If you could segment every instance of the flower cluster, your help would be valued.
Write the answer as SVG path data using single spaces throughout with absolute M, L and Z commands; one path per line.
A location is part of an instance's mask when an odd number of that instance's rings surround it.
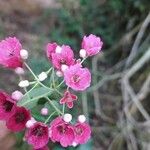
M 6 93 L 2 91 L 0 91 L 0 118 L 1 120 L 5 120 L 6 122 L 6 124 L 7 128 L 15 132 L 22 131 L 25 127 L 26 123 L 30 118 L 31 117 L 30 114 L 29 109 L 28 111 L 25 107 L 21 107 L 17 106 L 15 101 Z
M 74 107 L 74 102 L 77 101 L 78 97 L 72 93 L 70 89 L 77 91 L 84 91 L 90 86 L 91 82 L 91 74 L 88 68 L 83 66 L 83 62 L 89 57 L 97 54 L 101 51 L 103 43 L 100 38 L 92 34 L 88 36 L 84 36 L 79 53 L 80 59 L 76 59 L 73 50 L 70 46 L 66 45 L 60 45 L 56 43 L 48 43 L 46 47 L 46 53 L 49 60 L 52 64 L 52 66 L 49 70 L 45 72 L 41 72 L 39 75 L 35 75 L 31 68 L 27 65 L 26 60 L 28 57 L 28 51 L 22 48 L 20 41 L 15 37 L 10 37 L 5 39 L 0 42 L 0 65 L 6 68 L 14 69 L 15 73 L 20 76 L 20 79 L 22 79 L 25 72 L 24 68 L 26 67 L 34 77 L 34 81 L 29 81 L 25 79 L 20 81 L 18 85 L 20 88 L 24 88 L 25 94 L 17 90 L 13 92 L 11 96 L 5 92 L 1 90 L 0 93 L 0 120 L 6 121 L 7 128 L 15 132 L 19 132 L 25 129 L 25 135 L 24 140 L 26 140 L 28 144 L 32 145 L 34 150 L 48 150 L 47 145 L 49 141 L 55 142 L 59 142 L 62 147 L 75 146 L 86 143 L 91 136 L 91 129 L 84 115 L 79 115 L 76 123 L 71 122 L 72 118 L 72 114 L 65 114 L 65 105 L 70 109 Z M 26 105 L 28 103 L 33 102 L 38 99 L 42 97 L 46 99 L 55 110 L 53 113 L 49 114 L 49 109 L 44 106 L 39 112 L 39 115 L 45 116 L 50 115 L 45 121 L 38 121 L 32 117 L 33 115 Z M 60 95 L 60 99 L 57 103 L 63 107 L 63 112 L 58 108 L 49 97 L 51 95 L 40 95 L 37 97 L 30 97 L 30 93 L 34 90 L 36 91 L 37 85 L 49 91 L 53 91 Z M 47 79 L 49 75 L 53 69 L 52 76 L 53 81 L 50 87 L 42 83 Z M 56 71 L 56 75 L 63 78 L 62 82 L 56 86 L 54 86 L 55 81 L 54 76 L 54 71 Z M 59 91 L 60 87 L 64 82 L 66 86 L 65 91 Z M 50 121 L 50 119 L 53 115 L 53 118 L 56 111 L 58 115 L 54 119 Z M 28 90 L 29 85 L 33 87 Z M 25 103 L 21 103 L 24 99 Z
M 68 122 L 70 122 L 72 117 L 70 117 L 70 114 L 65 114 L 63 118 L 62 117 L 58 117 L 54 120 L 51 122 L 49 132 L 50 130 L 50 137 L 53 142 L 60 142 L 60 143 L 63 147 L 72 146 L 77 146 L 79 144 L 83 144 L 87 142 L 91 135 L 91 131 L 90 126 L 86 123 L 85 122 L 85 117 L 81 115 L 81 116 L 78 117 L 78 122 L 74 125 Z

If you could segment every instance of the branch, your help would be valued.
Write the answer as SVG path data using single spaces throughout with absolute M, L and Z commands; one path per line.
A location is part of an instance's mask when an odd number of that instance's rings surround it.
M 138 33 L 135 41 L 133 45 L 132 49 L 128 58 L 126 62 L 125 68 L 126 68 L 131 64 L 137 53 L 139 46 L 139 45 L 146 30 L 146 29 L 148 26 L 150 22 L 150 11 L 148 15 L 149 16 L 147 16 L 142 25 Z

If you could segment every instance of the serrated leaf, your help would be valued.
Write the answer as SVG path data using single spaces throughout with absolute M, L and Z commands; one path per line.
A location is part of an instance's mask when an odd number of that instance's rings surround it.
M 49 89 L 42 87 L 38 87 L 40 88 L 33 89 L 30 93 L 29 91 L 28 95 L 25 95 L 22 100 L 21 99 L 18 103 L 19 106 L 24 106 L 30 109 L 37 105 L 38 100 L 43 97 L 46 96 L 50 95 L 53 91 L 54 90 L 49 90 Z M 30 96 L 30 100 L 29 98 Z

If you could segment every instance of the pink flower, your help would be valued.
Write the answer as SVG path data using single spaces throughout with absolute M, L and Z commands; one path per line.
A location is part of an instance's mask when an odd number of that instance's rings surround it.
M 9 118 L 6 122 L 6 124 L 7 128 L 15 132 L 16 132 L 20 131 L 24 129 L 27 121 L 31 118 L 30 115 L 29 111 L 23 107 L 16 107 L 15 113 L 10 117 Z
M 75 64 L 77 65 L 69 66 L 71 67 L 67 69 L 64 73 L 64 78 L 67 86 L 71 87 L 74 90 L 78 91 L 82 91 L 89 87 L 91 82 L 91 74 L 87 68 L 82 68 L 80 64 Z
M 18 67 L 22 67 L 22 61 L 20 55 L 20 51 L 22 48 L 22 46 L 19 41 L 16 37 L 8 37 L 10 38 L 6 38 L 6 39 L 1 41 L 0 44 L 0 64 L 4 66 L 4 67 L 13 68 L 13 69 Z
M 100 53 L 103 43 L 100 38 L 101 37 L 98 37 L 92 34 L 90 34 L 90 35 L 86 37 L 85 35 L 82 42 L 82 49 L 85 49 L 86 50 L 87 56 L 91 56 L 96 55 L 99 51 Z
M 43 124 L 45 123 L 38 122 L 36 123 L 32 126 L 32 127 L 27 130 L 29 131 L 27 131 L 25 136 L 28 143 L 32 145 L 34 148 L 35 149 L 40 149 L 44 147 L 46 145 L 47 145 L 49 138 L 48 128 L 47 125 Z
M 46 50 L 47 56 L 51 62 L 52 57 L 52 53 L 56 53 L 55 52 L 57 45 L 57 43 L 48 43 L 46 47 Z
M 0 119 L 3 120 L 7 120 L 14 112 L 16 108 L 16 103 L 15 102 L 7 93 L 0 91 Z
M 77 144 L 85 144 L 90 138 L 91 134 L 91 130 L 90 126 L 86 123 L 77 123 L 74 127 L 75 138 L 74 142 Z
M 72 125 L 69 125 L 71 124 L 65 122 L 62 118 L 63 117 L 56 117 L 58 118 L 54 119 L 50 125 L 50 137 L 53 142 L 58 141 L 56 142 L 60 142 L 60 144 L 64 147 L 71 146 L 74 139 L 74 133 Z
M 43 147 L 38 149 L 32 149 L 35 150 L 48 150 L 50 149 L 46 146 Z
M 65 45 L 64 44 L 61 48 L 61 51 L 57 52 L 59 53 L 55 52 L 57 53 L 52 53 L 52 62 L 55 68 L 59 70 L 62 70 L 62 65 L 70 66 L 74 64 L 75 62 L 74 58 L 74 54 L 72 50 L 69 46 Z
M 64 94 L 63 98 L 60 100 L 60 104 L 65 104 L 66 103 L 68 107 L 69 108 L 73 108 L 73 101 L 77 100 L 77 96 L 73 94 L 68 91 L 67 90 Z

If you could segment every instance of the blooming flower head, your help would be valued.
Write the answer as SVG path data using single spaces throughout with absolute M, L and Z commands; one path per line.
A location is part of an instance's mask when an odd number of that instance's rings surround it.
M 84 144 L 89 140 L 91 135 L 91 131 L 90 126 L 86 123 L 76 123 L 74 127 L 75 138 L 74 142 L 77 144 Z
M 56 53 L 55 52 L 57 46 L 57 43 L 48 43 L 46 47 L 46 51 L 48 59 L 51 61 L 52 57 L 52 53 Z
M 73 108 L 73 101 L 77 100 L 77 96 L 73 94 L 68 91 L 67 90 L 64 94 L 63 98 L 61 98 L 60 103 L 61 104 L 65 104 L 69 107 L 67 108 Z
M 23 130 L 25 127 L 26 123 L 30 118 L 30 114 L 28 110 L 23 107 L 16 107 L 15 113 L 10 117 L 9 118 L 6 122 L 6 124 L 7 128 L 15 132 L 17 132 Z
M 7 120 L 14 112 L 16 108 L 16 103 L 15 102 L 7 93 L 0 91 L 0 119 L 3 120 Z
M 4 66 L 5 67 L 12 68 L 14 69 L 18 67 L 22 67 L 22 61 L 21 59 L 20 52 L 22 48 L 22 46 L 19 41 L 16 37 L 8 37 L 10 38 L 6 38 L 6 39 L 1 41 L 0 44 L 0 64 Z
M 84 49 L 86 51 L 87 55 L 87 56 L 91 56 L 96 55 L 99 51 L 100 53 L 100 51 L 102 47 L 103 43 L 100 38 L 101 37 L 98 37 L 92 34 L 88 35 L 90 36 L 84 36 L 82 43 L 82 49 Z
M 43 150 L 41 149 L 46 145 L 47 145 L 49 138 L 49 134 L 47 125 L 44 124 L 40 122 L 36 122 L 38 123 L 35 123 L 32 127 L 28 129 L 25 136 L 28 143 L 32 145 L 34 149 L 39 149 Z
M 74 90 L 78 91 L 82 91 L 89 87 L 91 82 L 91 74 L 87 68 L 81 68 L 83 67 L 79 64 L 75 64 L 77 65 L 69 66 L 71 67 L 67 69 L 64 73 L 64 78 L 67 86 L 72 88 Z
M 50 149 L 46 146 L 43 147 L 38 149 L 32 149 L 35 150 L 48 150 Z
M 60 142 L 61 146 L 65 147 L 70 146 L 71 146 L 74 139 L 74 133 L 72 125 L 69 125 L 71 124 L 65 122 L 62 118 L 63 117 L 56 117 L 58 118 L 54 119 L 50 125 L 50 137 L 53 142 L 58 141 L 56 142 Z
M 52 53 L 52 62 L 54 67 L 59 70 L 62 70 L 62 66 L 70 66 L 74 64 L 75 63 L 73 50 L 68 46 L 66 45 L 61 46 L 59 49 L 61 49 L 57 52 L 56 50 L 56 53 Z

